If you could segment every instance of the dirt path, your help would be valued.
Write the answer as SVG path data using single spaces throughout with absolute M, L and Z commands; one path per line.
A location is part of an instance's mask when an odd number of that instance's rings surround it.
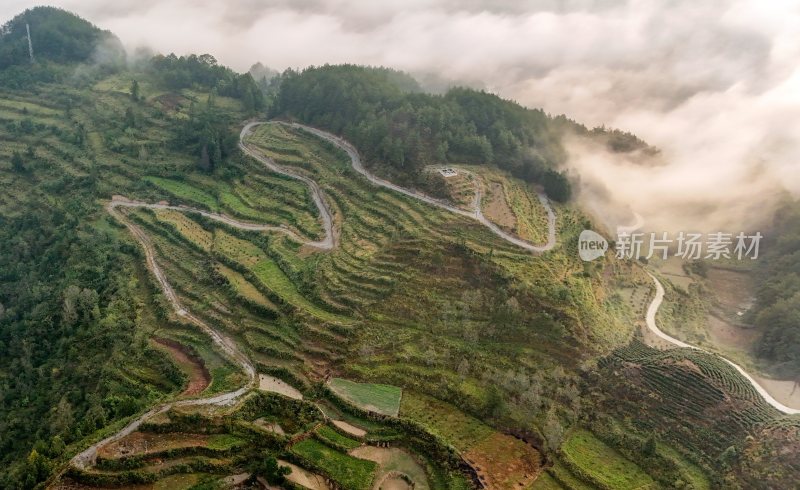
M 679 347 L 695 349 L 719 357 L 730 365 L 746 379 L 762 397 L 766 402 L 781 412 L 788 414 L 800 414 L 800 409 L 789 407 L 776 400 L 768 391 L 743 369 L 739 366 L 731 361 L 717 354 L 683 342 L 668 335 L 659 329 L 656 324 L 655 318 L 658 310 L 663 301 L 665 292 L 664 288 L 655 276 L 649 272 L 647 272 L 654 282 L 656 289 L 656 294 L 649 306 L 647 311 L 646 320 L 647 327 L 658 337 L 670 343 Z
M 245 137 L 251 132 L 254 127 L 263 124 L 267 124 L 264 122 L 250 122 L 244 126 L 240 133 L 239 142 L 240 149 L 246 154 L 259 161 L 267 168 L 272 171 L 306 183 L 309 187 L 311 191 L 313 200 L 319 211 L 325 235 L 324 239 L 320 241 L 306 243 L 307 245 L 326 250 L 332 249 L 338 241 L 338 236 L 334 231 L 332 212 L 325 201 L 322 193 L 316 182 L 305 176 L 293 172 L 275 163 L 272 159 L 249 147 L 245 143 Z
M 248 376 L 248 383 L 236 390 L 211 397 L 170 402 L 154 407 L 128 424 L 118 432 L 90 446 L 73 457 L 70 462 L 73 466 L 82 469 L 92 466 L 96 461 L 98 448 L 114 442 L 137 430 L 142 423 L 177 406 L 210 405 L 222 406 L 231 404 L 252 388 L 256 382 L 256 370 L 247 356 L 241 352 L 234 341 L 193 315 L 182 306 L 176 294 L 156 260 L 152 244 L 146 234 L 117 210 L 118 206 L 129 206 L 130 201 L 112 200 L 106 207 L 107 211 L 116 219 L 125 225 L 140 244 L 144 250 L 148 269 L 152 272 L 165 296 L 178 316 L 197 326 L 211 337 L 212 341 L 235 363 L 239 365 Z
M 177 406 L 204 405 L 229 405 L 258 384 L 255 367 L 249 359 L 238 347 L 235 341 L 213 328 L 184 308 L 179 299 L 156 260 L 153 246 L 146 233 L 119 212 L 117 208 L 134 208 L 167 209 L 195 213 L 240 229 L 263 231 L 273 231 L 283 233 L 307 245 L 326 250 L 332 249 L 337 245 L 338 236 L 334 228 L 332 214 L 317 183 L 307 177 L 293 172 L 277 164 L 271 159 L 248 147 L 244 140 L 254 127 L 265 122 L 250 122 L 245 125 L 240 133 L 239 146 L 243 152 L 259 161 L 268 169 L 306 183 L 312 192 L 312 198 L 318 209 L 326 237 L 319 241 L 307 241 L 286 228 L 241 221 L 225 215 L 185 206 L 175 206 L 164 203 L 147 203 L 128 199 L 122 196 L 114 196 L 106 206 L 107 213 L 125 225 L 144 250 L 147 266 L 156 279 L 164 295 L 172 306 L 177 316 L 195 325 L 208 335 L 227 356 L 242 368 L 248 377 L 248 383 L 237 390 L 206 398 L 168 402 L 155 407 L 132 421 L 116 433 L 96 443 L 74 456 L 70 462 L 74 466 L 81 469 L 92 466 L 96 460 L 98 448 L 118 440 L 136 431 L 142 423 Z M 548 211 L 548 242 L 541 246 L 534 245 L 505 233 L 485 217 L 480 210 L 481 192 L 477 188 L 472 212 L 453 207 L 447 203 L 391 183 L 372 174 L 364 168 L 357 150 L 344 140 L 324 131 L 298 124 L 280 123 L 301 129 L 332 143 L 343 150 L 350 156 L 352 167 L 374 184 L 390 189 L 457 214 L 478 220 L 503 239 L 530 251 L 543 252 L 555 247 L 555 215 L 545 196 L 540 194 L 539 199 Z
M 349 143 L 336 135 L 311 127 L 296 123 L 279 123 L 303 130 L 332 143 L 344 151 L 350 156 L 352 168 L 361 174 L 374 184 L 403 194 L 421 201 L 457 214 L 477 220 L 501 238 L 528 251 L 537 252 L 544 252 L 553 248 L 556 243 L 555 214 L 546 196 L 540 193 L 538 196 L 540 201 L 547 211 L 548 217 L 548 241 L 543 245 L 535 245 L 506 233 L 484 216 L 480 208 L 482 194 L 480 188 L 476 188 L 476 193 L 471 212 L 454 206 L 445 201 L 437 199 L 413 190 L 402 187 L 380 178 L 370 172 L 364 167 L 357 150 Z
M 354 426 L 344 421 L 340 420 L 331 419 L 331 423 L 332 423 L 338 428 L 348 433 L 357 437 L 362 437 L 366 436 L 367 432 L 363 429 Z
M 210 374 L 201 360 L 193 355 L 182 345 L 174 340 L 163 338 L 154 338 L 153 341 L 168 350 L 177 363 L 187 371 L 189 376 L 189 382 L 186 388 L 181 394 L 185 396 L 192 396 L 200 394 L 210 385 L 211 379 Z

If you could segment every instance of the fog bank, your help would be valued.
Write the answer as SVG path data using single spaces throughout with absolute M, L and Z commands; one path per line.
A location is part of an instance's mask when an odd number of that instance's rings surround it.
M 603 124 L 633 132 L 662 150 L 663 165 L 646 169 L 579 143 L 571 144 L 569 166 L 580 181 L 582 200 L 596 207 L 598 215 L 609 215 L 608 200 L 642 213 L 651 228 L 696 230 L 758 228 L 782 191 L 800 195 L 800 56 L 800 8 L 796 2 L 776 0 L 648 1 L 571 1 L 395 0 L 378 2 L 337 0 L 243 0 L 228 4 L 206 0 L 50 0 L 50 4 L 66 8 L 117 34 L 129 49 L 146 44 L 159 52 L 209 53 L 241 72 L 258 60 L 275 69 L 344 62 L 389 66 L 425 76 L 486 88 L 531 107 L 541 107 L 553 114 L 563 113 L 590 126 Z M 0 7 L 0 16 L 6 20 L 32 4 L 18 0 L 5 0 Z

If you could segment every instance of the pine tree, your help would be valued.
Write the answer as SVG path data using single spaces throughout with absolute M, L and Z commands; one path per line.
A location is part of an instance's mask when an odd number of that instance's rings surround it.
M 134 101 L 138 101 L 140 98 L 139 88 L 139 84 L 137 80 L 133 80 L 130 90 L 131 97 Z
M 652 456 L 656 454 L 657 448 L 657 440 L 655 434 L 651 434 L 645 442 L 643 448 L 643 453 L 648 456 Z
M 21 153 L 15 150 L 12 155 L 11 162 L 13 171 L 21 173 L 25 171 L 24 161 Z
M 124 121 L 124 126 L 127 128 L 132 128 L 136 126 L 136 120 L 135 115 L 133 111 L 130 107 L 128 107 L 125 112 Z

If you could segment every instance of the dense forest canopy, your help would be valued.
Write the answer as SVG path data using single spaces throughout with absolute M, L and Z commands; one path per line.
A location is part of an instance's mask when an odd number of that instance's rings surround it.
M 26 25 L 30 26 L 34 57 L 38 61 L 49 61 L 59 63 L 86 62 L 95 57 L 103 57 L 109 60 L 124 61 L 125 54 L 119 39 L 108 31 L 104 31 L 85 20 L 71 13 L 52 7 L 34 7 L 15 17 L 0 28 L 0 70 L 13 65 L 30 63 Z
M 350 139 L 364 154 L 369 163 L 385 165 L 394 178 L 407 182 L 414 182 L 419 178 L 425 166 L 447 162 L 497 165 L 526 180 L 544 185 L 551 198 L 561 201 L 569 200 L 570 190 L 568 179 L 556 169 L 567 158 L 561 140 L 563 126 L 576 126 L 564 118 L 554 119 L 540 110 L 528 109 L 489 93 L 465 88 L 453 88 L 443 95 L 425 94 L 413 78 L 396 70 L 349 65 L 326 65 L 297 72 L 289 70 L 281 76 L 279 89 L 271 112 L 273 116 L 294 117 L 307 123 L 329 129 Z
M 770 236 L 774 237 L 766 244 L 764 255 L 759 259 L 757 269 L 758 287 L 756 297 L 756 304 L 752 312 L 755 325 L 764 332 L 757 349 L 759 355 L 777 364 L 779 369 L 796 376 L 800 375 L 800 202 L 783 207 L 777 214 L 775 226 Z
M 156 55 L 139 61 L 93 69 L 105 47 L 118 45 L 116 38 L 67 12 L 35 7 L 6 24 L 0 34 L 0 178 L 6 191 L 0 206 L 0 488 L 36 488 L 107 426 L 173 397 L 188 378 L 149 339 L 175 327 L 132 235 L 102 209 L 104 200 L 120 194 L 150 202 L 208 202 L 222 212 L 251 222 L 277 209 L 294 218 L 293 181 L 250 174 L 253 164 L 236 149 L 242 121 L 269 116 L 298 120 L 343 135 L 360 150 L 368 164 L 400 183 L 425 186 L 425 167 L 446 162 L 496 166 L 545 189 L 553 200 L 568 201 L 572 189 L 561 167 L 567 157 L 562 138 L 566 132 L 602 142 L 610 152 L 656 151 L 632 134 L 602 127 L 590 130 L 562 116 L 552 116 L 483 91 L 455 86 L 443 94 L 429 94 L 411 75 L 390 69 L 347 65 L 318 67 L 278 74 L 259 63 L 243 75 L 219 64 L 212 55 Z M 765 421 L 789 424 L 767 407 L 729 404 L 725 382 L 739 390 L 742 379 L 724 376 L 711 385 L 696 373 L 716 367 L 700 352 L 656 351 L 636 342 L 597 363 L 573 354 L 596 338 L 612 344 L 630 339 L 619 335 L 628 307 L 614 294 L 604 303 L 593 301 L 607 292 L 602 261 L 591 267 L 579 263 L 572 247 L 587 222 L 576 206 L 558 206 L 558 246 L 547 254 L 520 258 L 505 248 L 481 252 L 465 245 L 483 232 L 440 218 L 423 205 L 391 214 L 406 203 L 373 190 L 367 180 L 348 188 L 355 174 L 331 152 L 314 170 L 343 165 L 323 188 L 352 226 L 340 238 L 386 248 L 370 257 L 341 248 L 341 263 L 322 263 L 277 239 L 257 238 L 276 266 L 267 272 L 287 275 L 288 288 L 322 301 L 314 282 L 341 284 L 343 298 L 360 300 L 390 284 L 374 303 L 354 302 L 369 315 L 353 335 L 344 327 L 317 326 L 286 305 L 257 323 L 270 331 L 302 332 L 314 340 L 305 353 L 287 338 L 277 350 L 268 334 L 251 336 L 288 365 L 305 366 L 304 353 L 341 368 L 346 350 L 367 360 L 348 373 L 373 373 L 374 381 L 391 381 L 452 403 L 494 428 L 516 434 L 522 427 L 546 446 L 552 470 L 565 471 L 558 450 L 582 426 L 601 436 L 593 443 L 612 448 L 648 470 L 666 488 L 709 488 L 684 483 L 683 455 L 716 477 L 711 488 L 723 488 L 721 476 L 752 460 L 780 482 L 796 481 L 794 463 L 774 464 L 775 456 L 745 451 Z M 758 353 L 792 373 L 800 370 L 800 206 L 782 209 L 757 271 L 760 283 L 753 321 L 765 331 Z M 224 320 L 218 311 L 239 312 L 217 301 L 238 294 L 217 268 L 226 255 L 205 255 L 195 272 L 187 265 L 193 250 L 175 226 L 148 221 L 144 212 L 138 218 L 163 248 L 190 251 L 174 255 L 177 266 L 170 271 L 187 303 L 215 302 L 204 312 L 252 334 L 234 314 Z M 287 162 L 309 159 L 329 150 L 289 131 L 270 147 Z M 23 26 L 30 22 L 38 61 L 31 65 Z M 404 351 L 382 337 L 397 327 L 404 346 L 422 346 Z M 192 289 L 190 281 L 202 276 L 214 289 Z M 380 274 L 356 274 L 371 259 Z M 343 348 L 329 358 L 321 347 L 335 342 Z M 263 460 L 257 473 L 274 471 L 274 460 Z M 318 211 L 303 189 L 297 202 Z M 213 380 L 226 380 L 227 365 L 221 364 Z M 242 310 L 263 311 L 248 302 L 239 302 Z M 252 214 L 250 199 L 266 204 Z M 198 218 L 198 236 L 210 232 Z M 409 219 L 392 228 L 392 216 Z M 537 278 L 530 285 L 513 274 Z M 406 326 L 394 319 L 415 316 Z M 255 181 L 252 194 L 243 181 Z

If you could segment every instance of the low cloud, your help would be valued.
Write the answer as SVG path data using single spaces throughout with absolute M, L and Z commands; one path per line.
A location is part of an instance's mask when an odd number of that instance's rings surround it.
M 773 204 L 787 195 L 800 196 L 800 48 L 800 9 L 796 2 L 747 0 L 580 1 L 398 0 L 367 2 L 340 0 L 244 0 L 229 4 L 207 0 L 50 0 L 52 4 L 66 8 L 117 34 L 129 49 L 146 44 L 159 52 L 208 53 L 242 72 L 258 60 L 275 69 L 344 62 L 392 66 L 441 83 L 445 80 L 486 88 L 526 105 L 570 117 L 591 126 L 602 124 L 633 132 L 662 150 L 662 166 L 642 167 L 582 143 L 570 144 L 570 169 L 579 178 L 583 201 L 609 222 L 629 209 L 641 213 L 653 229 L 754 228 L 764 223 Z M 6 0 L 0 8 L 0 17 L 9 18 L 30 5 L 24 0 Z

